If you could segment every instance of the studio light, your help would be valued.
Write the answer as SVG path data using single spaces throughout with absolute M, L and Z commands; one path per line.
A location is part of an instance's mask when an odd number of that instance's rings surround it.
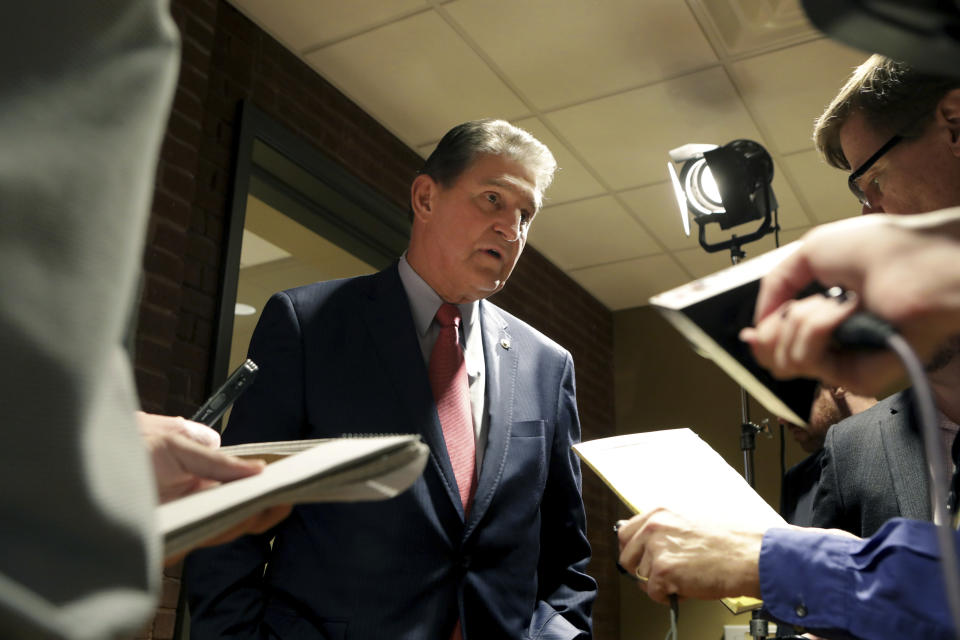
M 707 144 L 688 144 L 670 151 L 671 162 L 668 167 L 680 211 L 685 233 L 690 234 L 690 213 L 699 227 L 699 239 L 701 246 L 709 252 L 730 248 L 738 252 L 741 245 L 760 238 L 774 229 L 772 213 L 778 208 L 771 184 L 773 177 L 773 162 L 768 152 L 759 144 L 751 140 L 739 139 L 722 146 Z M 733 237 L 723 242 L 711 243 L 706 240 L 705 225 L 718 222 L 721 231 L 755 220 L 762 220 L 760 227 L 748 234 Z M 681 167 L 678 174 L 675 164 Z

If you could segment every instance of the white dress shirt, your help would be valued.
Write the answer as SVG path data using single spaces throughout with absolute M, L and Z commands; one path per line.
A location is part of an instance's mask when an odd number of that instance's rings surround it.
M 479 474 L 487 439 L 489 424 L 489 415 L 486 409 L 485 378 L 485 365 L 481 324 L 478 300 L 470 303 L 457 305 L 462 317 L 459 335 L 460 344 L 464 349 L 465 363 L 467 368 L 470 397 L 476 447 L 476 469 Z M 425 364 L 429 367 L 429 358 L 439 333 L 439 326 L 434 320 L 437 312 L 444 301 L 416 272 L 409 264 L 404 253 L 399 260 L 399 275 L 410 303 L 411 311 Z

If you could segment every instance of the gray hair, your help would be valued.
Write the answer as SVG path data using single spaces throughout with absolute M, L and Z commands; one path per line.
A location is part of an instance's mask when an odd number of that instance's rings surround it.
M 456 126 L 445 134 L 419 173 L 428 175 L 436 182 L 445 187 L 451 186 L 473 162 L 478 154 L 488 154 L 508 157 L 528 168 L 534 173 L 538 197 L 542 195 L 552 181 L 557 164 L 550 150 L 530 133 L 503 120 L 483 119 L 466 122 Z M 536 205 L 540 206 L 540 197 Z

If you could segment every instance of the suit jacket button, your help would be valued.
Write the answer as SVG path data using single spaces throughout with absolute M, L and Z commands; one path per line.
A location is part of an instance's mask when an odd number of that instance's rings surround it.
M 807 608 L 802 604 L 798 604 L 795 608 L 795 613 L 797 617 L 801 618 L 805 617 L 808 613 Z
M 471 562 L 471 558 L 469 554 L 465 554 L 461 556 L 459 564 L 461 569 L 465 571 L 469 570 Z

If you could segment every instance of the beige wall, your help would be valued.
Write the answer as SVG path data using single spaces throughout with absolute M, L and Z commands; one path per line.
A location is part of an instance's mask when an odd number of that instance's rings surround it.
M 614 316 L 614 344 L 616 429 L 618 434 L 688 426 L 716 450 L 738 471 L 743 471 L 743 456 L 739 448 L 741 414 L 739 387 L 711 362 L 697 355 L 677 332 L 652 309 L 645 307 L 616 312 Z M 652 602 L 630 581 L 621 576 L 621 639 L 626 640 L 662 640 L 668 628 L 668 610 Z M 724 624 L 749 624 L 749 614 L 733 616 L 718 602 L 688 602 L 681 603 L 679 632 L 685 638 L 721 639 Z M 773 507 L 778 508 L 780 479 L 779 452 L 779 427 L 771 417 L 772 439 L 758 438 L 755 456 L 755 469 L 758 491 Z M 787 466 L 793 465 L 805 455 L 787 434 Z M 770 415 L 752 402 L 750 417 L 755 423 Z

